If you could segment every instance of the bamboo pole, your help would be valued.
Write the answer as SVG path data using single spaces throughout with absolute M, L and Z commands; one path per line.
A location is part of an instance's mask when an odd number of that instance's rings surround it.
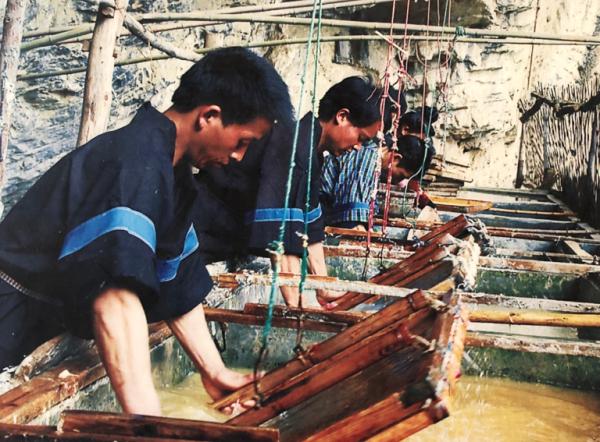
M 101 133 L 106 129 L 110 113 L 110 107 L 112 99 L 112 80 L 115 60 L 114 55 L 117 37 L 122 25 L 128 4 L 128 0 L 115 0 L 116 8 L 104 7 L 100 4 L 89 55 L 84 94 L 82 116 L 77 145 L 80 146 Z
M 600 327 L 600 314 L 563 313 L 539 311 L 491 310 L 471 310 L 469 316 L 469 320 L 473 322 L 496 323 L 519 325 L 554 326 L 555 327 Z
M 23 29 L 23 21 L 26 3 L 26 0 L 7 0 L 4 19 L 2 44 L 0 50 L 0 191 L 2 190 L 5 180 L 6 161 L 12 117 L 13 107 L 15 96 L 17 73 L 20 54 L 20 47 Z M 0 201 L 0 216 L 3 211 L 3 206 Z
M 474 38 L 467 38 L 461 37 L 456 40 L 456 43 L 512 44 L 542 44 L 565 45 L 574 43 L 541 41 L 535 43 L 526 41 L 497 40 Z M 273 47 L 287 45 L 306 44 L 309 39 L 303 38 L 297 38 L 293 39 L 271 40 L 260 42 L 244 43 L 235 44 L 238 46 L 250 48 Z M 81 73 L 86 71 L 85 67 L 30 74 L 22 74 L 18 76 L 18 80 L 24 81 L 66 75 Z M 115 66 L 123 66 L 151 62 L 156 62 L 172 58 L 170 56 L 157 52 L 149 55 L 137 57 L 129 57 L 125 59 L 121 59 L 115 62 Z M 321 36 L 321 42 L 352 41 L 380 41 L 381 37 L 374 35 L 344 35 L 342 36 Z M 438 41 L 437 37 L 415 36 L 411 36 L 411 41 Z M 205 54 L 213 48 L 205 48 L 195 51 L 199 54 Z M 404 39 L 403 35 L 397 35 L 392 37 L 395 41 Z M 446 42 L 452 40 L 447 37 L 442 37 L 441 41 Z M 589 43 L 580 43 L 586 45 Z M 315 37 L 312 42 L 316 41 Z
M 35 40 L 32 40 L 22 44 L 21 49 L 23 52 L 29 50 L 61 43 L 70 43 L 89 39 L 94 28 L 94 23 L 87 23 L 82 25 L 65 29 L 59 33 L 55 33 Z M 300 7 L 293 7 L 286 2 L 277 4 L 254 7 L 226 8 L 226 10 L 214 10 L 204 12 L 217 14 L 224 13 L 235 14 L 243 12 L 266 12 L 270 15 L 290 15 L 306 13 L 312 11 L 312 2 L 300 1 L 302 2 L 293 2 L 300 5 Z M 323 10 L 338 8 L 342 8 L 364 6 L 390 2 L 391 0 L 330 0 L 323 3 Z M 154 32 L 162 32 L 171 30 L 218 25 L 223 22 L 217 21 L 196 21 L 184 25 L 180 24 L 172 25 L 174 24 L 158 25 L 147 29 L 147 31 Z M 144 15 L 136 15 L 133 19 L 141 23 L 145 22 Z M 123 36 L 130 33 L 137 36 L 136 32 L 129 31 L 120 35 Z M 83 37 L 78 40 L 77 37 Z

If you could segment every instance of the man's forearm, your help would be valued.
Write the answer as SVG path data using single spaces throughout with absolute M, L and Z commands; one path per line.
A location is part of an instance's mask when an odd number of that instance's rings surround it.
M 326 264 L 325 259 L 323 243 L 319 242 L 309 245 L 308 250 L 308 264 L 309 270 L 311 274 L 323 276 L 327 276 L 328 273 Z
M 300 261 L 300 257 L 293 255 L 281 255 L 279 272 L 286 273 L 299 274 L 301 270 Z M 280 286 L 280 290 L 287 305 L 291 307 L 298 307 L 300 302 L 300 296 L 298 288 L 287 286 Z
M 224 367 L 222 359 L 210 334 L 202 305 L 200 304 L 188 313 L 167 322 L 169 326 L 196 367 L 202 375 L 206 375 L 210 378 L 215 378 Z

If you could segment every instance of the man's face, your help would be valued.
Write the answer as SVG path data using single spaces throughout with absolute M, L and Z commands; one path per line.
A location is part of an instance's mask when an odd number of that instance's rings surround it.
M 194 166 L 200 168 L 215 165 L 227 165 L 231 158 L 237 161 L 242 160 L 250 143 L 265 136 L 272 126 L 271 122 L 264 118 L 259 117 L 244 124 L 235 124 L 223 125 L 220 112 L 208 112 L 201 115 L 198 121 L 199 129 L 193 138 L 192 145 L 188 151 Z
M 392 184 L 396 184 L 405 179 L 410 178 L 413 174 L 411 171 L 405 168 L 400 165 L 401 159 L 401 155 L 398 153 L 394 153 L 390 150 L 386 150 L 382 158 L 382 167 L 381 172 L 383 180 L 387 180 L 388 170 L 390 158 L 393 156 L 393 159 L 391 168 Z
M 353 125 L 348 116 L 350 115 L 346 109 L 341 109 L 334 117 L 332 122 L 327 123 L 327 134 L 325 141 L 325 149 L 335 156 L 338 156 L 356 147 L 357 149 L 363 143 L 375 137 L 380 128 L 381 122 L 377 121 L 366 127 L 360 127 Z

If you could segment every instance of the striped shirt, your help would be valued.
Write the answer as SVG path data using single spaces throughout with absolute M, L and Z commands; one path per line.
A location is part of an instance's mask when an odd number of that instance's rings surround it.
M 325 220 L 327 225 L 334 226 L 348 222 L 367 223 L 369 215 L 369 206 L 375 182 L 375 172 L 378 160 L 378 143 L 372 140 L 363 144 L 361 150 L 353 150 L 338 157 L 332 155 L 326 156 L 321 176 L 321 202 L 325 212 Z

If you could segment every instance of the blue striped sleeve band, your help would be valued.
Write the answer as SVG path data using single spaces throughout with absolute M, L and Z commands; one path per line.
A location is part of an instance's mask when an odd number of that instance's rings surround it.
M 182 253 L 178 256 L 174 258 L 166 260 L 157 260 L 157 274 L 160 282 L 166 282 L 175 279 L 180 265 L 182 261 L 198 249 L 199 245 L 198 239 L 193 224 L 192 224 L 187 232 Z
M 261 208 L 245 214 L 245 223 L 250 224 L 256 222 L 279 222 L 283 221 L 292 222 L 305 222 L 304 212 L 298 208 L 290 208 L 286 209 L 282 208 Z M 311 223 L 320 218 L 322 214 L 320 204 L 316 208 L 308 212 L 308 222 Z
M 124 231 L 144 242 L 154 253 L 156 248 L 156 233 L 154 224 L 151 219 L 142 213 L 131 209 L 127 207 L 115 207 L 84 222 L 72 230 L 66 235 L 59 257 L 61 259 L 74 253 L 80 250 L 98 238 L 108 233 L 115 231 Z

